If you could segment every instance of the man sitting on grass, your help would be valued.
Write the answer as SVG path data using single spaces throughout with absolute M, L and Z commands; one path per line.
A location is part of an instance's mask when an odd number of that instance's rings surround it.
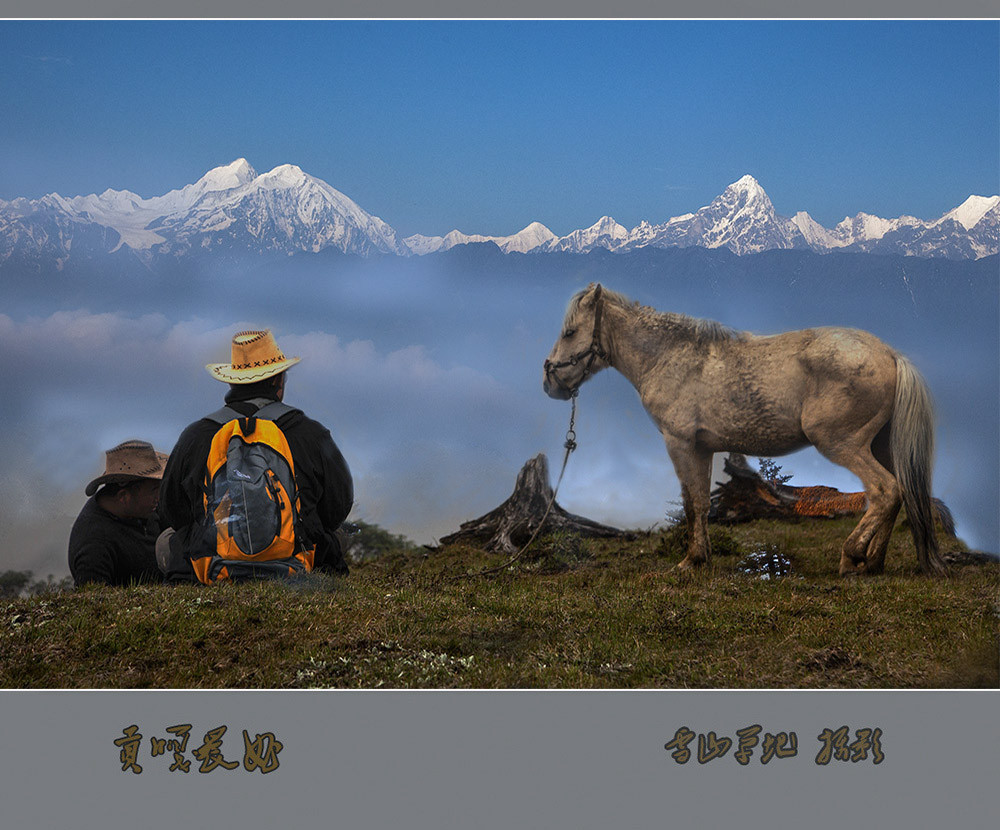
M 286 407 L 274 422 L 286 437 L 293 461 L 295 482 L 300 500 L 299 524 L 295 533 L 305 546 L 315 545 L 314 569 L 344 576 L 348 571 L 340 527 L 353 506 L 353 482 L 349 467 L 327 428 L 294 408 Z M 192 559 L 206 560 L 215 547 L 215 527 L 211 516 L 206 516 L 205 495 L 206 464 L 219 423 L 233 416 L 216 413 L 191 423 L 179 437 L 164 475 L 159 513 L 163 532 L 156 546 L 158 563 L 168 582 L 195 581 Z M 205 366 L 212 378 L 229 386 L 225 399 L 227 410 L 246 419 L 284 399 L 287 370 L 300 361 L 298 357 L 285 357 L 269 330 L 239 332 L 231 342 L 231 362 Z
M 87 485 L 85 492 L 89 498 L 71 529 L 68 555 L 71 574 L 77 587 L 87 583 L 99 583 L 119 586 L 142 582 L 162 581 L 155 554 L 155 544 L 159 529 L 156 517 L 160 485 L 167 457 L 145 441 L 129 440 L 107 451 L 105 472 Z

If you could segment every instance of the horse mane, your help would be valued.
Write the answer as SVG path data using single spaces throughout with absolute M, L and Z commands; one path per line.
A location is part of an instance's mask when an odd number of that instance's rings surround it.
M 611 303 L 629 311 L 637 322 L 650 329 L 668 332 L 680 332 L 701 345 L 730 341 L 741 341 L 746 339 L 746 333 L 738 331 L 714 320 L 697 318 L 676 312 L 662 312 L 633 300 L 618 292 L 602 286 L 602 301 Z M 589 292 L 590 288 L 580 291 L 571 298 L 565 317 L 567 323 L 575 317 L 584 296 Z

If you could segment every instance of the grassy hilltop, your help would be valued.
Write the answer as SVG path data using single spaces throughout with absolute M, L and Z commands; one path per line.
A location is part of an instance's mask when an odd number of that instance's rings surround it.
M 729 529 L 713 528 L 714 560 L 708 569 L 688 579 L 672 568 L 682 556 L 678 529 L 638 534 L 632 541 L 585 540 L 563 534 L 540 539 L 513 565 L 490 577 L 475 572 L 505 563 L 506 557 L 463 546 L 389 554 L 354 565 L 350 577 L 340 580 L 312 575 L 300 581 L 176 587 L 91 588 L 0 601 L 0 686 L 11 688 L 525 688 L 966 688 L 999 686 L 1000 610 L 997 564 L 953 566 L 950 577 L 936 581 L 919 574 L 908 529 L 897 523 L 884 576 L 843 580 L 837 574 L 840 547 L 857 519 L 786 522 L 756 521 Z M 746 569 L 758 551 L 791 564 L 791 573 L 767 579 Z M 945 552 L 965 548 L 939 535 Z

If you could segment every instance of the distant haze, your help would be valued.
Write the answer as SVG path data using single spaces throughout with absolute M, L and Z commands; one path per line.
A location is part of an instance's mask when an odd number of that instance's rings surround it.
M 99 473 L 102 451 L 129 437 L 143 437 L 168 451 L 184 425 L 217 407 L 226 388 L 209 377 L 203 364 L 227 360 L 231 335 L 242 328 L 271 326 L 285 352 L 303 358 L 289 373 L 287 400 L 328 425 L 355 473 L 357 489 L 355 516 L 427 544 L 496 506 L 510 494 L 520 466 L 543 451 L 554 469 L 560 460 L 570 406 L 548 399 L 541 390 L 541 364 L 559 330 L 566 303 L 573 292 L 595 279 L 653 307 L 717 319 L 737 328 L 763 333 L 831 323 L 869 329 L 911 357 L 928 381 L 938 406 L 936 492 L 956 514 L 959 534 L 973 545 L 997 550 L 998 360 L 996 257 L 967 262 L 785 251 L 737 257 L 729 252 L 692 249 L 585 254 L 504 255 L 489 244 L 417 258 L 364 259 L 310 254 L 245 262 L 238 277 L 213 272 L 205 262 L 198 277 L 90 279 L 64 311 L 40 282 L 29 297 L 11 298 L 10 314 L 0 316 L 4 379 L 17 394 L 0 402 L 10 438 L 0 449 L 0 464 L 6 472 L 0 495 L 0 545 L 9 566 L 59 574 L 65 571 L 65 538 L 88 479 Z M 676 509 L 680 493 L 662 441 L 627 381 L 609 369 L 581 389 L 577 427 L 579 448 L 571 457 L 558 500 L 566 509 L 620 527 L 651 527 Z M 857 479 L 808 450 L 779 461 L 796 482 L 859 490 Z

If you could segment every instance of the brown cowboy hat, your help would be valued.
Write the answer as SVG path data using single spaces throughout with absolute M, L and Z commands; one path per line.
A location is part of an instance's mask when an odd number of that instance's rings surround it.
M 299 357 L 286 358 L 277 345 L 272 333 L 268 330 L 261 331 L 246 331 L 238 333 L 233 337 L 231 351 L 231 363 L 205 365 L 207 370 L 215 380 L 231 384 L 251 384 L 278 375 L 300 361 Z
M 121 443 L 106 452 L 106 471 L 87 485 L 85 491 L 87 496 L 91 496 L 104 484 L 124 484 L 143 479 L 161 480 L 168 456 L 155 450 L 151 443 L 135 439 Z

